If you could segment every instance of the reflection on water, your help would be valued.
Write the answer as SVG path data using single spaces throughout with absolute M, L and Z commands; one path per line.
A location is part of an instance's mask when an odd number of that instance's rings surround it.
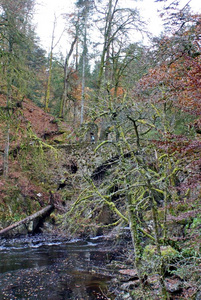
M 0 240 L 0 299 L 37 299 L 41 300 L 80 299 L 86 300 L 101 299 L 115 299 L 107 295 L 107 283 L 110 279 L 109 272 L 106 267 L 108 260 L 110 256 L 111 246 L 106 244 L 103 240 L 99 239 L 86 242 L 78 240 L 70 242 L 62 238 L 44 237 L 41 235 L 34 237 L 6 240 L 4 239 Z

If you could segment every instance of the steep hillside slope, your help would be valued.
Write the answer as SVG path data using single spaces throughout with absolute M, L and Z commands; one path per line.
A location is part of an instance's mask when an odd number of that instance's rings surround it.
M 65 138 L 66 134 L 72 130 L 66 124 L 62 123 L 58 124 L 54 117 L 46 113 L 40 108 L 36 106 L 33 102 L 28 99 L 23 99 L 23 101 L 18 101 L 18 99 L 12 99 L 12 104 L 7 109 L 7 100 L 5 95 L 1 94 L 0 97 L 0 185 L 0 229 L 13 222 L 23 218 L 41 208 L 49 202 L 49 192 L 53 187 L 50 178 L 50 173 L 55 171 L 57 165 L 56 158 L 60 154 L 50 145 L 55 143 L 53 140 L 59 137 Z M 57 181 L 59 177 L 55 175 L 53 180 Z M 55 190 L 58 183 L 56 181 L 55 186 Z M 54 197 L 59 199 L 59 195 Z

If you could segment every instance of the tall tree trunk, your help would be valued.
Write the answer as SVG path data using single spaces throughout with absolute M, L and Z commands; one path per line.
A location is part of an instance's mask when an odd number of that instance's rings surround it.
M 64 87 L 63 96 L 60 103 L 60 108 L 59 117 L 63 118 L 65 114 L 65 106 L 67 102 L 67 98 L 68 84 L 68 78 L 69 64 L 69 60 L 73 52 L 75 44 L 76 44 L 78 36 L 77 37 L 77 33 L 72 43 L 71 42 L 71 47 L 69 52 L 66 57 L 65 61 L 64 70 Z
M 67 97 L 68 85 L 68 61 L 67 56 L 65 60 L 64 71 L 64 85 L 63 96 L 61 100 L 60 106 L 60 110 L 59 117 L 63 118 L 64 116 L 65 111 L 64 107 L 67 101 Z
M 85 94 L 85 75 L 86 61 L 87 47 L 86 43 L 87 39 L 87 35 L 86 26 L 87 24 L 86 19 L 85 17 L 85 21 L 84 38 L 83 53 L 83 57 L 82 74 L 82 83 L 81 100 L 81 109 L 80 124 L 82 124 L 84 119 L 84 110 Z
M 165 270 L 163 258 L 161 251 L 161 245 L 159 235 L 159 228 L 158 223 L 159 225 L 158 212 L 157 204 L 156 202 L 152 191 L 151 184 L 149 180 L 147 180 L 150 193 L 150 201 L 152 214 L 152 218 L 154 227 L 154 232 L 155 238 L 156 250 L 158 258 L 158 262 L 159 266 L 158 268 L 159 276 L 159 281 L 161 286 L 162 298 L 162 299 L 167 300 L 168 298 L 167 290 L 166 289 L 164 280 Z
M 101 57 L 100 68 L 98 78 L 98 94 L 100 91 L 104 75 L 108 80 L 109 68 L 109 56 L 110 46 L 112 41 L 111 36 L 112 23 L 118 0 L 116 0 L 112 12 L 112 0 L 109 0 L 108 6 L 108 10 L 106 20 L 104 36 L 104 42 L 103 49 Z M 105 70 L 105 75 L 104 73 L 104 68 Z
M 79 39 L 77 38 L 76 43 L 76 58 L 75 65 L 76 73 L 78 71 L 79 63 Z M 78 26 L 76 26 L 76 36 L 78 37 L 79 33 L 78 28 Z M 79 15 L 78 17 L 78 24 L 79 22 Z
M 48 75 L 47 88 L 46 92 L 45 105 L 45 111 L 48 112 L 49 110 L 50 93 L 51 84 L 52 70 L 52 62 L 53 54 L 52 49 L 51 49 L 49 61 L 49 70 Z
M 48 112 L 49 110 L 50 93 L 51 84 L 52 70 L 52 61 L 53 57 L 54 41 L 54 36 L 56 24 L 56 16 L 54 20 L 52 35 L 51 44 L 51 45 L 49 61 L 49 68 L 48 75 L 47 86 L 45 102 L 45 111 Z
M 9 119 L 8 121 L 7 129 L 6 133 L 6 137 L 5 146 L 4 153 L 3 168 L 3 174 L 4 178 L 7 178 L 8 174 L 9 160 L 8 162 L 9 158 L 9 152 L 10 136 L 10 130 Z
M 144 288 L 144 277 L 142 273 L 142 266 L 141 264 L 142 252 L 141 248 L 139 235 L 138 230 L 138 220 L 137 215 L 136 204 L 134 199 L 134 195 L 128 193 L 126 199 L 127 208 L 129 224 L 131 235 L 133 247 L 134 251 L 135 265 L 142 289 Z

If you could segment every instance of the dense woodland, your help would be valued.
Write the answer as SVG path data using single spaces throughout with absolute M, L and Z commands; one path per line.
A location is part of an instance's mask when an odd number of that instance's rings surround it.
M 56 41 L 53 28 L 51 49 L 49 54 L 42 49 L 33 25 L 34 0 L 0 0 L 0 152 L 0 229 L 37 211 L 49 203 L 50 199 L 54 202 L 55 209 L 50 222 L 55 223 L 53 227 L 69 236 L 78 236 L 82 237 L 113 234 L 119 236 L 120 229 L 129 226 L 131 235 L 133 268 L 137 270 L 140 287 L 129 292 L 133 299 L 200 299 L 201 291 L 200 273 L 201 185 L 201 46 L 201 15 L 192 13 L 189 5 L 179 7 L 177 1 L 164 1 L 164 9 L 160 12 L 164 23 L 164 32 L 158 37 L 152 37 L 138 10 L 123 6 L 121 0 L 96 1 L 92 0 L 78 0 L 75 4 L 75 12 L 68 15 L 68 8 L 63 16 L 71 42 L 67 46 L 66 56 L 56 54 Z M 167 280 L 180 280 L 179 294 L 174 296 L 168 289 Z M 145 44 L 134 38 L 141 35 L 150 42 Z

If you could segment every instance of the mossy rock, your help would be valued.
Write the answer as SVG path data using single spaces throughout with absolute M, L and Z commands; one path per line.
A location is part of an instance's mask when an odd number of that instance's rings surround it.
M 62 134 L 53 138 L 55 139 L 53 141 L 58 144 L 64 144 L 62 143 L 66 142 L 67 134 L 66 133 Z
M 168 246 L 162 246 L 160 247 L 161 251 L 161 254 L 164 260 L 166 261 L 170 261 L 175 258 L 178 254 L 178 251 L 173 248 L 174 247 Z M 143 259 L 146 260 L 150 260 L 155 258 L 157 254 L 156 247 L 157 246 L 151 245 L 147 245 L 144 250 L 143 255 Z

